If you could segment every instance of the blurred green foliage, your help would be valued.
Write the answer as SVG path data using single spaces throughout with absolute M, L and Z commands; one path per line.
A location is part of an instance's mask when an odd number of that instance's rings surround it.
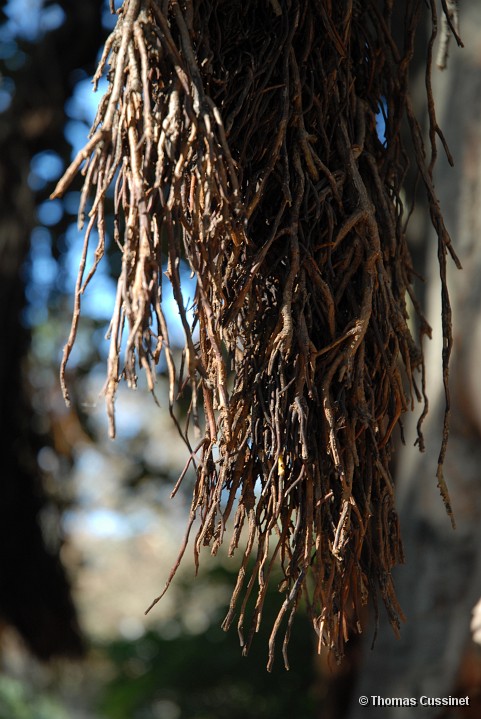
M 0 719 L 70 719 L 66 709 L 62 707 L 59 700 L 46 694 L 39 694 L 23 682 L 10 677 L 2 676 L 0 679 Z
M 289 647 L 290 672 L 284 669 L 281 653 L 282 633 L 279 637 L 276 660 L 272 674 L 266 671 L 269 632 L 284 596 L 272 590 L 266 600 L 263 623 L 247 657 L 242 656 L 235 627 L 225 634 L 220 627 L 220 611 L 205 632 L 198 634 L 184 633 L 174 638 L 168 638 L 168 626 L 158 632 L 151 631 L 134 641 L 115 641 L 104 649 L 115 668 L 116 675 L 103 689 L 100 710 L 101 716 L 110 719 L 247 719 L 270 719 L 292 715 L 299 719 L 313 719 L 318 713 L 315 691 L 315 665 L 312 628 L 305 615 L 299 613 Z M 232 587 L 234 576 L 220 567 L 209 574 L 214 584 L 228 580 Z

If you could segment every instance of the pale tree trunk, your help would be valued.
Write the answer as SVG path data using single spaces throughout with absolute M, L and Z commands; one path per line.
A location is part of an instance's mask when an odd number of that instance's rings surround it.
M 444 156 L 439 158 L 436 173 L 436 186 L 447 224 L 464 268 L 462 272 L 452 269 L 450 282 L 453 311 L 455 345 L 451 375 L 452 421 L 445 471 L 458 529 L 453 531 L 436 486 L 436 468 L 441 437 L 444 400 L 441 372 L 440 290 L 437 270 L 435 237 L 431 237 L 428 253 L 428 319 L 434 328 L 433 339 L 426 355 L 429 379 L 430 412 L 425 425 L 426 453 L 420 454 L 415 447 L 402 449 L 399 453 L 397 487 L 406 562 L 395 574 L 399 600 L 407 619 L 398 642 L 383 617 L 374 649 L 369 651 L 372 635 L 366 637 L 365 655 L 349 718 L 360 719 L 374 714 L 375 709 L 358 706 L 358 696 L 405 697 L 444 697 L 471 690 L 471 701 L 475 701 L 475 689 L 462 684 L 461 668 L 467 652 L 473 651 L 470 627 L 472 609 L 481 595 L 481 179 L 481 7 L 478 0 L 465 0 L 461 5 L 461 28 L 465 49 L 451 48 L 448 70 L 436 73 L 434 82 L 439 123 L 445 133 L 456 164 L 450 169 Z M 438 707 L 423 710 L 422 717 L 480 716 L 460 709 Z M 385 706 L 376 710 L 383 719 L 405 718 L 410 709 Z

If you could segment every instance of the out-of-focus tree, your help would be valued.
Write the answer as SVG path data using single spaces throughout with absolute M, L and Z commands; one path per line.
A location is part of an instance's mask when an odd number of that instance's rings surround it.
M 46 501 L 37 459 L 39 451 L 50 439 L 35 427 L 35 415 L 30 404 L 27 366 L 30 337 L 29 325 L 25 320 L 25 266 L 29 251 L 31 234 L 37 223 L 36 204 L 42 200 L 42 188 L 35 194 L 31 188 L 32 159 L 45 151 L 53 152 L 61 163 L 68 160 L 70 148 L 63 135 L 65 117 L 64 106 L 73 89 L 74 71 L 93 64 L 103 35 L 100 19 L 101 3 L 87 1 L 80 3 L 39 3 L 37 7 L 24 8 L 25 13 L 31 13 L 29 30 L 26 34 L 16 30 L 15 13 L 19 8 L 14 2 L 2 3 L 0 72 L 2 78 L 0 124 L 0 335 L 3 341 L 0 356 L 0 452 L 2 459 L 0 490 L 0 611 L 5 621 L 14 625 L 34 653 L 43 659 L 59 654 L 79 654 L 82 646 L 67 579 L 59 559 L 59 546 L 47 546 L 40 529 L 40 515 Z M 48 16 L 58 28 L 52 30 L 44 21 Z

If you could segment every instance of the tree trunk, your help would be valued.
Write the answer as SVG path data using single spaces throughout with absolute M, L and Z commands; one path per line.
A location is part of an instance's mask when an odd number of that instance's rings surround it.
M 0 335 L 3 341 L 0 356 L 0 454 L 2 458 L 2 476 L 0 484 L 0 613 L 7 622 L 15 626 L 33 652 L 43 660 L 57 654 L 78 654 L 82 647 L 69 585 L 58 555 L 51 553 L 45 545 L 39 523 L 39 514 L 45 502 L 36 454 L 46 439 L 38 436 L 33 426 L 25 373 L 25 364 L 29 349 L 30 333 L 21 319 L 25 304 L 23 267 L 29 251 L 30 234 L 37 223 L 35 211 L 35 198 L 28 184 L 31 156 L 45 149 L 55 149 L 64 156 L 70 151 L 63 137 L 64 105 L 72 90 L 71 72 L 93 60 L 101 41 L 100 12 L 97 1 L 80 4 L 75 12 L 68 4 L 69 18 L 58 31 L 48 34 L 37 43 L 24 45 L 26 60 L 13 75 L 15 91 L 10 108 L 0 115 L 0 195 L 2 199 L 0 222 Z

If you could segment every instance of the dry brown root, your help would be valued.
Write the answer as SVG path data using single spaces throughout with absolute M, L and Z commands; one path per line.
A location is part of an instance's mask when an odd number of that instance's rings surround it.
M 100 237 L 95 263 L 101 260 L 104 246 L 104 202 L 108 188 L 115 182 L 115 239 L 122 253 L 122 268 L 111 326 L 106 398 L 113 435 L 115 393 L 121 377 L 134 386 L 140 365 L 154 388 L 157 359 L 165 351 L 169 373 L 171 414 L 181 388 L 191 387 L 189 419 L 206 428 L 201 443 L 192 451 L 187 430 L 181 430 L 198 473 L 187 534 L 168 586 L 185 550 L 191 527 L 198 527 L 193 546 L 197 562 L 203 544 L 216 554 L 230 525 L 230 555 L 242 544 L 242 562 L 224 628 L 235 620 L 246 653 L 260 624 L 268 584 L 276 567 L 282 573 L 280 610 L 269 642 L 269 668 L 273 664 L 276 636 L 284 626 L 284 657 L 295 611 L 303 598 L 320 641 L 339 657 L 351 629 L 360 631 L 364 604 L 381 597 L 396 632 L 402 617 L 391 578 L 391 568 L 403 559 L 390 467 L 394 431 L 404 412 L 423 399 L 424 373 L 421 339 L 430 329 L 421 316 L 418 341 L 411 336 L 406 301 L 414 275 L 406 240 L 401 193 L 411 152 L 426 188 L 432 220 L 438 234 L 443 297 L 444 369 L 446 388 L 451 344 L 451 319 L 446 283 L 446 253 L 456 261 L 431 182 L 437 127 L 429 81 L 427 85 L 432 159 L 428 158 L 406 88 L 415 32 L 426 5 L 418 0 L 404 2 L 404 37 L 397 43 L 391 30 L 392 3 L 315 0 L 189 0 L 125 0 L 96 75 L 98 79 L 109 62 L 109 85 L 87 144 L 59 184 L 53 196 L 61 196 L 81 166 L 85 181 L 79 217 L 83 225 L 88 198 L 92 198 L 71 334 L 62 365 L 62 379 L 76 333 L 82 294 L 95 268 L 83 280 L 89 235 L 96 226 Z M 167 321 L 162 308 L 162 268 L 166 265 L 185 331 L 184 377 L 179 375 L 170 346 Z M 195 318 L 200 340 L 194 341 L 182 299 L 179 266 L 184 257 L 196 276 Z M 438 480 L 449 511 L 449 501 L 441 470 L 447 438 L 448 405 Z M 382 106 L 385 119 L 385 143 L 376 134 L 376 117 Z M 407 118 L 412 146 L 404 148 L 400 129 Z M 427 79 L 430 73 L 434 32 L 428 47 Z M 125 356 L 119 356 L 123 331 L 127 333 Z M 430 2 L 434 28 L 436 19 L 435 1 Z

